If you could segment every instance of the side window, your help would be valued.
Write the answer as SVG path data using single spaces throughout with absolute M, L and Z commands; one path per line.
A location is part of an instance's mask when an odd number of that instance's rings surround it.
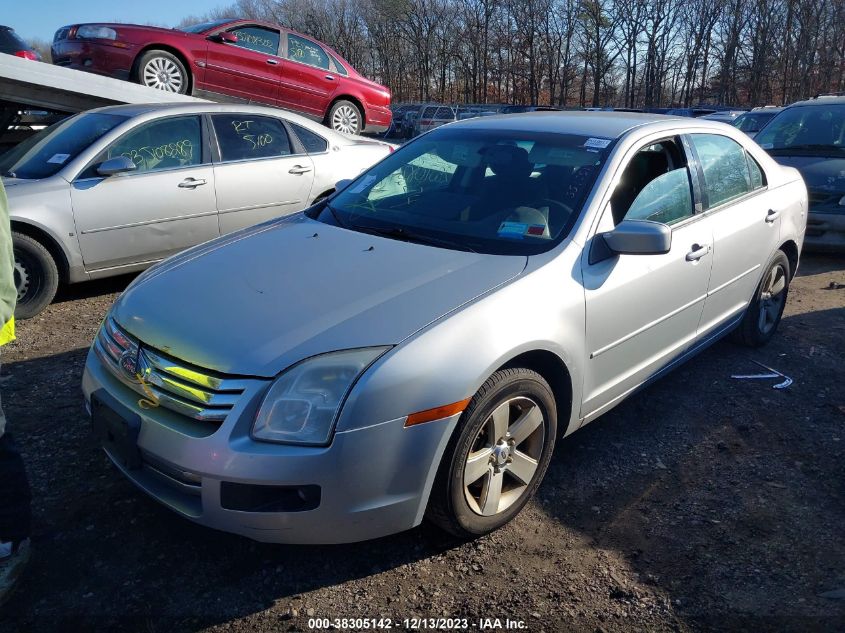
M 286 131 L 280 120 L 274 118 L 242 114 L 224 115 L 213 115 L 212 119 L 223 162 L 286 156 L 291 154 L 290 142 Z
M 329 71 L 329 58 L 325 51 L 318 45 L 304 38 L 292 34 L 288 34 L 288 50 L 287 55 L 289 59 L 324 69 Z
M 756 161 L 750 154 L 746 154 L 750 176 L 752 189 L 756 190 L 762 188 L 767 184 L 763 173 L 762 169 Z
M 713 208 L 739 197 L 752 190 L 751 179 L 745 150 L 738 143 L 726 137 L 712 134 L 693 134 L 692 139 L 703 171 L 708 203 L 708 208 Z
M 235 44 L 236 46 L 264 54 L 277 56 L 279 51 L 280 35 L 280 31 L 257 26 L 243 26 L 230 30 L 231 33 L 237 36 L 238 40 Z
M 345 76 L 349 75 L 346 69 L 336 57 L 332 56 L 331 57 L 335 72 L 341 75 Z
M 98 164 L 107 159 L 123 156 L 130 158 L 136 165 L 136 172 L 146 172 L 198 165 L 202 163 L 202 143 L 200 118 L 196 116 L 168 118 L 144 124 L 126 134 L 109 147 L 96 162 Z
M 309 154 L 315 153 L 319 153 L 327 151 L 328 143 L 323 137 L 302 126 L 289 122 L 295 133 Z
M 649 182 L 636 197 L 626 215 L 625 219 L 648 220 L 671 225 L 690 217 L 694 214 L 688 169 L 684 166 L 664 174 Z

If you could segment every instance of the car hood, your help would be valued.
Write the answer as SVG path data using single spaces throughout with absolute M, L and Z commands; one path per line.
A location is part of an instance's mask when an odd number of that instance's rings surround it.
M 119 324 L 146 345 L 202 367 L 228 374 L 271 377 L 303 358 L 335 350 L 396 344 L 463 304 L 521 274 L 527 262 L 527 257 L 483 255 L 402 242 L 334 227 L 298 215 L 262 225 L 210 242 L 170 259 L 139 277 L 116 302 L 112 314 Z
M 831 192 L 845 192 L 845 158 L 801 155 L 791 156 L 776 155 L 772 157 L 780 164 L 798 169 L 802 176 L 809 190 Z

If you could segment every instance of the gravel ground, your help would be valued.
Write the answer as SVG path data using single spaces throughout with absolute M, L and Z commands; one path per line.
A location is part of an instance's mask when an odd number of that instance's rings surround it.
M 0 631 L 309 631 L 309 618 L 390 618 L 395 629 L 412 628 L 411 617 L 465 617 L 471 630 L 509 618 L 531 631 L 711 630 L 716 629 L 845 631 L 845 403 L 843 357 L 845 346 L 845 258 L 806 256 L 792 290 L 780 332 L 766 348 L 751 351 L 724 341 L 586 428 L 560 442 L 538 496 L 512 524 L 475 542 L 460 543 L 427 526 L 374 542 L 320 547 L 265 545 L 193 525 L 151 501 L 118 475 L 91 438 L 79 385 L 86 350 L 104 314 L 128 278 L 74 287 L 38 318 L 19 324 L 19 340 L 3 350 L 2 393 L 10 425 L 22 448 L 34 489 L 34 558 L 20 589 L 0 613 Z M 772 381 L 732 381 L 731 373 L 758 373 L 752 358 L 779 369 L 796 380 L 786 391 L 771 390 Z

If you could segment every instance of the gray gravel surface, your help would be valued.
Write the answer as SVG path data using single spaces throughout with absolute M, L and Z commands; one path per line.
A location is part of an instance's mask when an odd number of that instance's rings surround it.
M 529 631 L 845 630 L 845 258 L 807 256 L 795 281 L 780 332 L 767 347 L 752 351 L 724 341 L 582 430 L 560 442 L 538 496 L 512 524 L 475 542 L 461 543 L 428 526 L 377 541 L 351 545 L 314 547 L 266 545 L 196 526 L 152 502 L 116 473 L 90 436 L 79 387 L 86 351 L 105 312 L 128 280 L 124 278 L 72 288 L 38 318 L 20 324 L 18 341 L 4 349 L 0 388 L 12 430 L 24 452 L 34 491 L 34 558 L 20 589 L 0 612 L 0 631 L 308 631 L 310 618 L 391 618 L 394 629 L 406 629 L 405 617 L 466 617 L 472 631 L 494 618 L 518 620 Z M 796 380 L 786 391 L 773 391 L 770 381 L 732 381 L 730 374 L 759 372 L 752 359 L 779 369 Z

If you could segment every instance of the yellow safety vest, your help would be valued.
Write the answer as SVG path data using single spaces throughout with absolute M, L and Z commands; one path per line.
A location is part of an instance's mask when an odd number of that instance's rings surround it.
M 0 331 L 0 346 L 4 345 L 14 340 L 15 340 L 15 328 L 14 317 L 12 317 L 9 322 L 4 325 Z

